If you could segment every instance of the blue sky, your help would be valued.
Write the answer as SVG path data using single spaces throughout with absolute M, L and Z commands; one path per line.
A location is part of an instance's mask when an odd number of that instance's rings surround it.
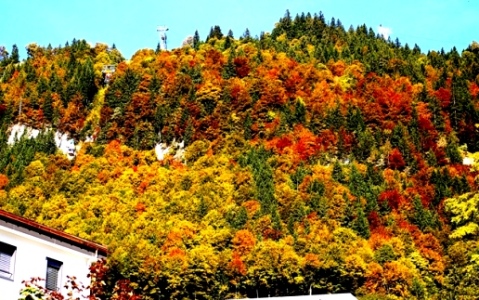
M 158 25 L 168 25 L 168 49 L 179 47 L 184 39 L 198 29 L 201 39 L 205 39 L 211 26 L 219 25 L 224 33 L 232 29 L 235 37 L 239 37 L 247 27 L 253 36 L 259 35 L 261 31 L 269 32 L 288 8 L 292 16 L 302 12 L 318 13 L 322 11 L 326 19 L 339 18 L 347 30 L 350 25 L 356 26 L 364 23 L 376 32 L 379 24 L 392 29 L 391 39 L 399 38 L 402 44 L 409 43 L 412 47 L 416 42 L 423 51 L 444 49 L 448 52 L 454 45 L 459 51 L 465 48 L 474 40 L 479 42 L 479 0 L 368 0 L 364 1 L 348 0 L 235 0 L 228 1 L 212 0 L 173 0 L 169 1 L 97 0 L 0 0 L 0 43 L 10 51 L 13 44 L 18 44 L 22 60 L 26 55 L 24 49 L 27 44 L 34 42 L 44 47 L 50 43 L 54 46 L 63 45 L 74 38 L 83 39 L 93 43 L 100 42 L 110 44 L 115 43 L 125 58 L 130 58 L 136 50 L 144 48 L 156 48 L 159 38 L 156 29 Z

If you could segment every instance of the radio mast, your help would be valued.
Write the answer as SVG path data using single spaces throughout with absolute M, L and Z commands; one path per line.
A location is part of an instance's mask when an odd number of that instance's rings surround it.
M 160 43 L 160 49 L 163 50 L 167 50 L 167 38 L 166 31 L 168 31 L 168 27 L 164 26 L 158 26 L 157 29 L 158 33 L 159 31 Z

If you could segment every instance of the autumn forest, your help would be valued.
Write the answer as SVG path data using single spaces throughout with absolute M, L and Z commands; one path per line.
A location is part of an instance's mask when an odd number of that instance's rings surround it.
M 224 299 L 242 297 L 298 295 L 328 293 L 351 293 L 361 299 L 477 299 L 479 288 L 479 173 L 479 44 L 472 42 L 461 50 L 423 52 L 418 46 L 385 39 L 366 26 L 344 28 L 340 20 L 326 20 L 322 13 L 291 16 L 288 11 L 270 32 L 253 38 L 247 29 L 239 39 L 215 25 L 204 40 L 196 32 L 190 44 L 168 51 L 141 49 L 127 61 L 115 47 L 74 39 L 59 47 L 28 45 L 28 57 L 20 62 L 16 46 L 0 55 L 0 208 L 74 235 L 106 245 L 110 251 L 106 262 L 92 266 L 92 290 L 99 299 L 150 299 Z M 57 150 L 53 132 L 68 133 L 80 150 L 72 160 Z M 8 143 L 14 123 L 41 131 L 37 138 L 19 137 L 15 143 Z M 107 85 L 101 72 L 105 65 L 117 66 Z M 160 160 L 155 148 L 159 144 L 172 146 Z

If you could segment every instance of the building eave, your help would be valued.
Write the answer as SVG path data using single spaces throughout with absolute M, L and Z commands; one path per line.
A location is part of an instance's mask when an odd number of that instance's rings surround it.
M 83 239 L 53 228 L 43 225 L 29 219 L 22 217 L 16 215 L 7 211 L 0 209 L 0 219 L 6 222 L 38 233 L 63 242 L 68 243 L 83 249 L 93 252 L 97 253 L 98 255 L 106 257 L 108 252 L 107 247 L 103 245 L 90 241 Z

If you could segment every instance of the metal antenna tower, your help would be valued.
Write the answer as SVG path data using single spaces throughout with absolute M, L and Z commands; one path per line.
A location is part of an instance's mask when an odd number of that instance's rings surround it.
M 168 31 L 168 27 L 164 26 L 158 26 L 157 29 L 158 33 L 159 31 L 160 41 L 160 49 L 163 50 L 167 50 L 167 38 L 166 31 Z

